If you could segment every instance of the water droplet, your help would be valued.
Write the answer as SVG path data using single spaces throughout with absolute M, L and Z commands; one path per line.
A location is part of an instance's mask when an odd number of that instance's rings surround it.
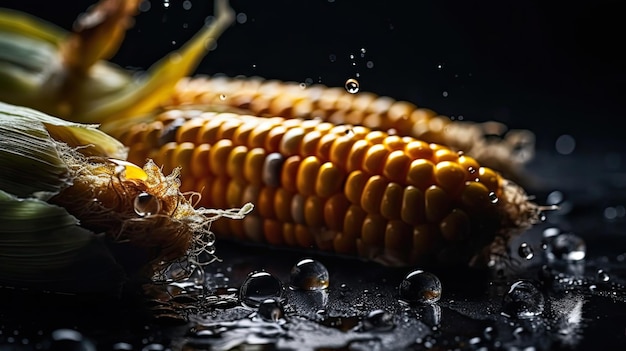
M 448 95 L 449 95 L 447 91 L 443 91 L 442 94 L 443 97 L 448 97 Z
M 360 84 L 359 83 L 356 79 L 352 78 L 349 78 L 345 83 L 345 88 L 349 93 L 354 94 L 358 92 L 360 88 Z
M 489 326 L 483 330 L 483 335 L 487 340 L 491 340 L 495 338 L 497 334 L 495 329 L 493 327 Z
M 112 350 L 115 351 L 132 351 L 133 349 L 133 345 L 125 342 L 119 342 L 112 345 Z
M 242 304 L 249 307 L 257 307 L 265 300 L 273 298 L 280 299 L 283 295 L 283 285 L 281 281 L 268 272 L 261 271 L 259 272 L 254 272 L 248 275 L 248 276 L 241 286 L 239 297 Z
M 350 54 L 349 56 L 351 60 L 354 60 L 355 57 L 354 54 Z
M 313 84 L 314 82 L 313 78 L 309 78 L 311 77 L 307 78 L 306 78 L 304 82 L 307 86 L 309 86 Z
M 385 331 L 393 329 L 395 325 L 393 319 L 393 315 L 387 311 L 380 309 L 369 312 L 362 322 L 362 327 L 363 331 L 369 331 L 374 330 L 381 331 Z
M 163 5 L 165 8 L 169 8 L 170 5 L 169 0 L 164 0 Z
M 326 289 L 329 285 L 329 273 L 327 269 L 323 264 L 316 260 L 310 259 L 303 259 L 293 266 L 290 273 L 290 285 L 292 288 L 306 290 L 315 290 Z
M 271 298 L 263 301 L 260 304 L 257 311 L 257 316 L 265 321 L 272 322 L 278 322 L 284 319 L 284 310 L 282 305 L 280 301 L 276 299 Z
M 142 348 L 141 351 L 162 351 L 166 350 L 165 346 L 161 344 L 155 343 L 150 343 Z
M 374 65 L 373 61 L 367 61 L 366 63 L 366 67 L 371 69 L 372 67 L 373 69 Z
M 88 351 L 96 351 L 96 348 L 94 344 L 83 336 L 82 333 L 72 329 L 55 329 L 51 334 L 51 344 L 49 350 L 54 351 L 52 350 L 67 351 L 71 350 Z
M 145 192 L 141 192 L 134 200 L 134 210 L 136 214 L 142 217 L 145 217 L 157 214 L 161 211 L 161 203 L 159 199 L 151 194 Z
M 549 193 L 546 199 L 546 203 L 549 205 L 557 205 L 562 203 L 564 199 L 564 197 L 563 193 L 557 190 L 556 190 Z
M 223 101 L 224 100 L 226 99 L 226 95 L 224 94 L 220 94 L 219 99 Z
M 307 85 L 307 84 L 303 82 L 299 84 L 299 87 L 302 89 L 306 89 Z
M 518 252 L 519 256 L 527 260 L 531 260 L 534 256 L 534 252 L 532 248 L 528 243 L 524 242 L 522 243 L 521 243 L 518 249 Z
M 236 15 L 236 19 L 237 23 L 242 24 L 246 23 L 247 21 L 247 14 L 245 13 L 239 13 Z
M 146 12 L 150 10 L 151 8 L 151 2 L 147 0 L 142 0 L 139 6 L 139 11 L 142 12 Z
M 553 261 L 555 260 L 576 261 L 580 261 L 584 259 L 586 255 L 586 245 L 583 239 L 574 234 L 568 233 L 564 233 L 552 237 L 551 240 L 546 240 L 546 254 L 549 260 Z
M 407 275 L 401 283 L 399 287 L 399 296 L 401 300 L 410 303 L 432 303 L 436 302 L 440 299 L 442 291 L 441 283 L 438 277 L 431 273 L 420 270 L 415 270 Z
M 599 269 L 596 274 L 597 280 L 600 282 L 608 282 L 610 279 L 610 275 L 609 277 L 608 273 L 601 269 Z
M 488 195 L 488 197 L 491 202 L 491 203 L 496 204 L 499 200 L 497 194 L 494 192 L 490 192 Z
M 192 2 L 188 0 L 187 0 L 183 1 L 183 2 L 182 6 L 184 10 L 190 10 L 192 6 Z
M 437 64 L 437 68 L 438 70 L 442 70 L 444 66 L 442 63 L 438 63 L 440 64 Z
M 565 134 L 558 137 L 555 143 L 555 148 L 557 152 L 563 155 L 567 155 L 572 153 L 574 151 L 576 144 L 575 140 L 571 135 Z
M 335 54 L 330 54 L 329 57 L 330 62 L 336 62 L 336 60 L 337 58 Z
M 545 299 L 543 295 L 531 281 L 527 280 L 518 280 L 511 285 L 509 291 L 504 295 L 502 309 L 505 314 L 519 318 L 531 318 L 539 315 L 543 312 L 545 305 Z

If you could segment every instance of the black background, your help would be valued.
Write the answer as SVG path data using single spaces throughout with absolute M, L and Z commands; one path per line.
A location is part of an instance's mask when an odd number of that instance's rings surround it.
M 218 47 L 204 59 L 197 72 L 202 74 L 255 75 L 273 79 L 304 82 L 308 79 L 332 86 L 342 86 L 346 79 L 359 75 L 360 89 L 416 103 L 450 116 L 479 121 L 495 119 L 515 128 L 528 128 L 536 133 L 540 147 L 553 148 L 555 139 L 562 134 L 571 134 L 577 142 L 577 152 L 611 150 L 623 147 L 621 123 L 624 118 L 624 85 L 626 81 L 626 55 L 623 50 L 625 27 L 620 0 L 576 1 L 507 1 L 487 0 L 399 1 L 318 0 L 296 1 L 234 1 L 230 3 L 238 14 L 245 14 L 246 22 L 234 24 L 218 41 Z M 140 13 L 119 52 L 112 60 L 125 67 L 145 68 L 189 38 L 212 13 L 212 1 L 192 0 L 190 9 L 184 9 L 183 0 L 170 0 L 167 8 L 162 1 L 152 1 L 149 10 Z M 95 1 L 52 2 L 4 0 L 5 7 L 22 9 L 69 29 L 74 18 Z M 367 61 L 374 63 L 372 69 L 366 66 Z

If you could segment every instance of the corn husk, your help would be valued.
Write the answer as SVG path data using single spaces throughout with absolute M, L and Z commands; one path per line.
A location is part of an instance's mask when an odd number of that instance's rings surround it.
M 120 142 L 97 129 L 97 125 L 84 125 L 58 119 L 28 108 L 21 107 L 0 103 L 0 166 L 2 171 L 0 175 L 0 189 L 21 198 L 30 197 L 35 197 L 46 200 L 71 184 L 69 177 L 69 169 L 61 156 L 63 144 L 73 147 L 82 146 L 82 153 L 92 155 L 98 155 L 122 159 L 126 159 L 126 149 Z
M 74 146 L 82 145 L 85 154 L 99 154 L 104 156 L 125 157 L 125 149 L 120 143 L 92 126 L 67 122 L 44 114 L 31 109 L 0 103 L 0 223 L 0 285 L 22 287 L 59 292 L 119 294 L 125 278 L 124 271 L 114 258 L 101 238 L 96 234 L 80 226 L 80 221 L 63 208 L 45 201 L 73 184 L 68 167 L 61 154 Z
M 154 278 L 172 262 L 186 259 L 200 264 L 199 256 L 213 253 L 214 236 L 210 229 L 210 223 L 221 217 L 240 219 L 254 208 L 250 203 L 239 209 L 210 209 L 193 207 L 192 195 L 180 192 L 179 169 L 166 176 L 153 161 L 148 160 L 142 168 L 124 161 L 127 151 L 120 142 L 91 125 L 68 122 L 28 108 L 0 103 L 0 218 L 3 224 L 0 228 L 0 285 L 6 285 L 75 293 L 118 293 L 128 273 L 142 273 L 144 277 Z M 136 199 L 146 194 L 159 204 L 156 210 L 152 208 L 146 214 L 143 207 L 136 207 Z

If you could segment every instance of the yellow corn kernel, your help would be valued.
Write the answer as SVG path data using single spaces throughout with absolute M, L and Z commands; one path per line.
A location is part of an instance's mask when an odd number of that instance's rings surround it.
M 326 162 L 320 166 L 315 183 L 315 193 L 322 198 L 326 198 L 338 193 L 342 192 L 342 187 L 345 177 L 343 171 L 335 164 L 331 162 Z
M 384 177 L 377 175 L 375 176 L 369 177 L 362 191 L 360 202 L 361 206 L 364 210 L 370 214 L 380 214 L 380 205 L 387 186 L 388 182 Z
M 263 181 L 263 166 L 267 152 L 261 148 L 255 148 L 248 151 L 245 157 L 244 165 L 244 176 L 247 181 L 253 184 L 261 185 Z M 222 167 L 225 164 L 221 163 Z
M 396 219 L 400 219 L 402 210 L 404 189 L 400 184 L 391 182 L 387 185 L 384 191 L 380 204 L 380 212 L 382 216 L 390 220 Z
M 282 187 L 292 192 L 298 192 L 297 183 L 297 176 L 301 161 L 300 156 L 291 156 L 285 160 L 282 168 L 281 175 L 281 180 L 280 180 Z
M 233 148 L 232 141 L 226 139 L 217 141 L 210 149 L 209 152 L 209 165 L 211 172 L 217 176 L 227 176 L 227 168 L 224 166 L 227 164 L 229 155 Z
M 297 191 L 302 194 L 307 196 L 315 194 L 315 185 L 319 170 L 321 165 L 320 161 L 317 157 L 313 156 L 309 156 L 302 160 L 298 169 L 296 180 Z

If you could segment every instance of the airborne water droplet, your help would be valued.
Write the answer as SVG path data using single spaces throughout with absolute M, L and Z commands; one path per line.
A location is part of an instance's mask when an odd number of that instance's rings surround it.
M 518 252 L 519 256 L 527 260 L 531 260 L 534 256 L 534 252 L 532 248 L 528 243 L 524 242 L 522 243 L 521 243 L 518 249 Z
M 282 282 L 270 273 L 262 271 L 250 273 L 243 283 L 240 289 L 239 297 L 242 304 L 248 307 L 257 307 L 264 301 L 271 298 L 278 299 L 282 298 L 284 290 Z
M 358 92 L 360 88 L 360 84 L 359 83 L 356 79 L 352 78 L 349 78 L 345 83 L 345 88 L 349 93 L 354 94 Z
M 525 280 L 518 280 L 511 285 L 509 291 L 504 295 L 502 309 L 503 313 L 510 316 L 514 316 L 518 318 L 531 318 L 539 315 L 543 312 L 545 305 L 545 299 L 543 295 L 531 281 Z
M 597 280 L 599 282 L 608 282 L 610 279 L 610 275 L 609 277 L 608 273 L 601 269 L 599 269 L 596 274 Z
M 498 198 L 497 194 L 494 192 L 490 192 L 488 195 L 489 199 L 493 204 L 497 203 L 499 199 Z
M 329 285 L 329 273 L 326 267 L 318 261 L 311 259 L 303 259 L 296 264 L 291 270 L 290 275 L 290 285 L 292 288 L 304 290 L 317 290 L 326 289 Z
M 410 303 L 432 303 L 436 302 L 440 299 L 442 291 L 441 283 L 438 277 L 431 273 L 420 270 L 415 270 L 407 275 L 401 283 L 399 287 L 399 296 L 401 300 Z

